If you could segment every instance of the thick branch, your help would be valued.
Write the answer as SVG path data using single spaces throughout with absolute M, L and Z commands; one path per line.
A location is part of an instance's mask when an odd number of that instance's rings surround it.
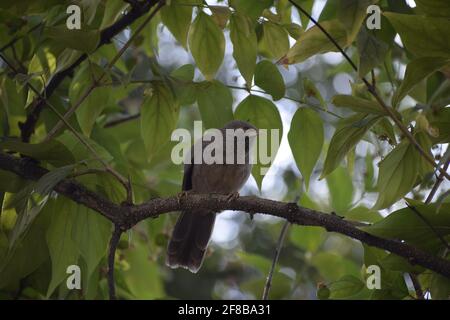
M 113 37 L 130 25 L 136 20 L 149 11 L 153 6 L 159 2 L 158 0 L 150 0 L 146 1 L 143 1 L 142 4 L 136 5 L 131 7 L 131 10 L 112 25 L 101 31 L 99 47 L 106 44 L 110 43 Z M 36 99 L 30 109 L 31 110 L 27 117 L 25 122 L 19 124 L 21 132 L 22 141 L 29 142 L 30 138 L 34 131 L 41 112 L 46 104 L 42 99 Z M 58 73 L 55 73 L 41 94 L 48 99 L 67 76 L 71 75 L 75 68 L 81 64 L 88 56 L 84 54 L 79 58 L 66 69 Z
M 123 230 L 131 229 L 136 223 L 148 218 L 155 218 L 164 213 L 176 211 L 196 209 L 210 209 L 218 212 L 224 210 L 238 210 L 250 213 L 266 214 L 283 218 L 293 224 L 322 227 L 331 232 L 336 232 L 358 240 L 369 245 L 383 249 L 405 258 L 412 264 L 417 264 L 450 278 L 450 261 L 437 257 L 398 240 L 380 238 L 370 234 L 358 228 L 354 223 L 345 220 L 335 215 L 320 212 L 306 208 L 300 207 L 295 203 L 287 203 L 248 196 L 235 199 L 230 201 L 228 195 L 202 194 L 189 194 L 182 197 L 174 196 L 167 198 L 157 198 L 140 205 L 120 206 L 87 189 L 73 180 L 63 180 L 55 186 L 55 191 L 78 203 L 97 211 Z M 0 152 L 0 169 L 7 170 L 27 179 L 36 180 L 48 171 L 27 159 L 20 159 Z

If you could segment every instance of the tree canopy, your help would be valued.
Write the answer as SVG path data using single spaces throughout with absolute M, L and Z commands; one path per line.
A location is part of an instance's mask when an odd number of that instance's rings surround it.
M 3 0 L 0 9 L 0 299 L 159 299 L 163 298 L 380 299 L 450 299 L 450 204 L 449 199 L 450 115 L 450 3 L 446 0 L 239 0 L 217 1 L 187 0 L 137 0 L 21 1 Z M 269 163 L 258 160 L 240 197 L 230 199 L 223 195 L 180 195 L 183 167 L 173 161 L 172 154 L 177 142 L 172 135 L 177 127 L 193 131 L 195 121 L 202 121 L 203 129 L 220 128 L 232 119 L 246 120 L 260 129 L 278 129 L 280 139 L 270 148 Z M 204 265 L 198 274 L 165 267 L 165 250 L 179 210 L 202 208 L 225 212 L 219 215 Z M 77 269 L 82 278 L 76 286 Z

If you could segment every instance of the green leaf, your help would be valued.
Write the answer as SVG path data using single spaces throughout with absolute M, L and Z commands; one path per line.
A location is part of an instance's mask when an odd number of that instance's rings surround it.
M 234 8 L 238 12 L 247 15 L 255 21 L 260 17 L 264 9 L 270 7 L 272 4 L 273 0 L 230 0 L 229 2 L 230 6 Z
M 253 25 L 248 17 L 240 14 L 232 14 L 230 21 L 230 38 L 233 45 L 233 55 L 241 74 L 245 80 L 248 86 L 251 86 L 256 64 L 257 50 L 257 40 L 255 31 Z
M 339 167 L 329 175 L 328 175 L 326 179 L 330 195 L 331 205 L 333 209 L 337 214 L 345 216 L 352 203 L 354 189 L 351 177 L 346 169 L 342 167 Z
M 306 99 L 306 103 L 312 103 L 314 104 L 319 103 L 322 107 L 327 108 L 326 104 L 320 92 L 312 81 L 308 78 L 304 78 L 302 79 L 304 94 L 304 98 Z
M 319 272 L 321 277 L 328 281 L 332 281 L 336 280 L 345 275 L 359 276 L 359 267 L 352 261 L 341 256 L 343 255 L 332 252 L 328 252 L 320 251 L 313 256 L 311 260 L 311 264 L 317 268 Z
M 183 47 L 187 48 L 187 38 L 189 29 L 191 22 L 193 5 L 198 3 L 200 1 L 194 0 L 171 0 L 169 3 L 161 8 L 161 19 L 163 23 L 169 30 L 177 40 L 181 43 Z
M 186 64 L 171 72 L 169 79 L 173 81 L 172 87 L 178 100 L 181 105 L 190 105 L 196 102 L 196 87 L 193 81 L 195 70 L 194 66 L 191 64 Z
M 67 147 L 59 141 L 53 140 L 46 142 L 35 144 L 30 144 L 17 141 L 10 139 L 0 140 L 0 150 L 7 150 L 17 152 L 35 159 L 45 161 L 55 166 L 60 166 L 69 164 L 74 162 L 75 160 L 73 155 Z
M 15 193 L 21 190 L 27 182 L 27 181 L 23 179 L 19 176 L 11 172 L 3 170 L 0 170 L 0 191 L 4 192 L 8 192 Z
M 440 17 L 450 18 L 450 4 L 448 1 L 444 0 L 416 0 L 415 2 L 417 6 L 417 8 L 419 12 L 423 12 L 429 16 Z
M 335 46 L 316 25 L 303 33 L 294 45 L 280 61 L 281 64 L 292 64 L 299 63 L 317 54 L 333 51 L 333 52 L 338 51 Z M 336 41 L 342 47 L 346 47 L 348 42 L 346 30 L 342 23 L 337 20 L 332 20 L 328 21 L 324 21 L 321 25 Z
M 320 156 L 324 139 L 324 135 L 323 122 L 320 116 L 315 112 L 307 108 L 299 108 L 296 112 L 292 120 L 290 130 L 288 134 L 288 141 L 298 168 L 299 168 L 305 183 L 306 190 L 308 190 L 310 178 L 312 172 Z
M 386 55 L 389 49 L 388 44 L 378 39 L 374 33 L 370 32 L 363 26 L 358 34 L 356 44 L 358 49 L 359 57 L 359 63 L 358 72 L 360 77 L 363 77 L 373 69 L 383 63 Z
M 225 39 L 222 31 L 210 16 L 201 11 L 199 13 L 191 26 L 189 33 L 189 47 L 198 67 L 208 81 L 214 78 L 216 73 L 221 65 L 223 60 L 225 48 Z
M 421 57 L 423 58 L 418 58 L 408 63 L 406 70 L 405 76 L 400 86 L 397 90 L 393 98 L 392 104 L 396 108 L 403 98 L 417 85 L 424 80 L 429 76 L 441 68 L 449 64 L 450 63 L 450 59 L 446 58 L 428 57 Z
M 419 57 L 439 57 L 450 58 L 450 34 L 448 31 L 450 28 L 450 20 L 443 18 L 393 13 L 384 13 L 401 37 L 403 43 L 407 49 Z
M 436 232 L 444 237 L 450 234 L 450 218 L 448 214 L 450 207 L 450 203 L 444 203 L 440 206 L 434 204 L 410 203 L 420 214 L 420 215 L 408 207 L 395 211 L 380 221 L 368 227 L 362 227 L 363 230 L 377 236 L 393 239 L 403 240 L 414 245 L 429 251 L 436 251 L 443 246 L 441 240 L 437 237 Z M 430 228 L 428 224 L 432 224 L 433 228 Z M 427 223 L 424 222 L 423 218 L 426 219 Z
M 384 217 L 378 213 L 380 212 L 375 211 L 364 206 L 359 206 L 350 210 L 345 214 L 345 218 L 349 220 L 359 221 L 364 222 L 370 223 L 374 223 L 381 220 Z
M 347 275 L 332 283 L 329 288 L 331 292 L 330 298 L 335 299 L 339 299 L 348 298 L 357 294 L 365 287 L 365 283 L 358 278 L 350 275 Z
M 135 299 L 156 299 L 165 297 L 161 273 L 159 269 L 158 264 L 150 260 L 149 255 L 150 253 L 145 245 L 139 242 L 135 241 L 133 246 L 124 252 L 123 253 L 125 261 L 127 261 L 129 265 L 129 269 L 122 272 L 125 283 Z
M 412 189 L 416 182 L 418 174 L 419 164 L 419 158 L 420 156 L 413 146 L 409 142 L 405 141 L 401 143 L 382 160 L 379 165 L 380 169 L 378 179 L 377 186 L 379 193 L 377 201 L 374 208 L 381 209 L 388 207 L 407 194 Z
M 232 105 L 233 101 L 232 95 L 228 87 L 227 87 L 217 80 L 199 83 L 197 87 L 197 101 L 203 123 L 205 129 L 214 128 L 220 128 L 233 119 Z
M 256 157 L 257 163 L 253 165 L 252 173 L 260 189 L 261 187 L 263 178 L 274 159 L 278 150 L 278 147 L 281 140 L 283 131 L 281 118 L 277 108 L 271 101 L 259 96 L 249 95 L 237 106 L 235 113 L 235 118 L 241 120 L 249 122 L 259 129 L 267 129 L 267 145 L 266 147 L 267 153 L 263 152 L 265 158 L 263 162 L 260 156 Z M 273 130 L 278 130 L 278 141 L 272 141 L 271 132 Z M 261 131 L 258 138 L 258 149 L 261 148 L 261 141 L 264 134 Z M 256 153 L 257 148 L 254 148 Z M 259 149 L 258 152 L 261 153 Z
M 75 113 L 83 133 L 87 136 L 89 136 L 94 125 L 103 110 L 114 102 L 109 87 L 100 86 L 93 89 L 78 107 Z M 69 89 L 69 99 L 72 106 L 78 103 L 88 91 L 93 83 L 99 81 L 103 71 L 101 67 L 95 64 L 88 64 L 78 71 L 73 79 Z M 111 81 L 109 76 L 104 76 L 101 81 L 102 83 Z
M 367 114 L 367 113 L 378 115 L 387 115 L 377 102 L 353 96 L 345 95 L 337 95 L 333 97 L 332 102 L 336 107 L 348 108 L 356 112 Z
M 369 116 L 361 114 L 357 114 L 341 121 L 340 122 L 330 142 L 322 174 L 320 179 L 324 178 L 336 168 L 337 168 L 348 152 L 362 139 L 365 134 L 372 126 L 378 122 L 380 118 L 377 116 Z
M 152 91 L 149 96 L 146 97 L 141 108 L 141 135 L 145 145 L 148 159 L 151 159 L 170 139 L 172 132 L 176 127 L 179 113 L 179 105 L 168 88 L 161 83 L 156 82 L 153 86 Z
M 255 72 L 255 84 L 270 94 L 275 101 L 281 99 L 284 95 L 286 90 L 283 78 L 277 67 L 274 64 L 267 60 L 262 60 L 257 64 Z
M 293 228 L 291 228 L 290 235 L 290 241 L 298 247 L 310 252 L 314 252 L 318 249 L 325 239 L 325 232 L 322 228 L 318 227 L 306 226 L 296 226 Z
M 105 10 L 100 28 L 101 29 L 103 29 L 113 24 L 122 14 L 127 5 L 128 4 L 121 0 L 109 0 L 107 6 L 105 6 Z
M 86 263 L 87 267 L 87 273 L 83 277 L 90 277 L 97 267 L 100 262 L 106 255 L 107 249 L 112 227 L 111 222 L 96 212 L 83 206 L 74 204 L 71 203 L 71 208 L 76 214 L 71 233 L 72 240 L 75 242 L 81 255 Z
M 58 198 L 57 200 L 53 201 L 48 204 L 52 214 L 49 227 L 46 233 L 46 239 L 50 254 L 52 265 L 52 277 L 47 292 L 47 297 L 50 297 L 55 289 L 67 276 L 66 271 L 68 266 L 75 264 L 77 264 L 79 254 L 76 243 L 72 239 L 71 235 L 77 213 L 71 210 L 72 205 L 67 203 L 69 200 L 62 198 Z
M 289 35 L 287 31 L 281 26 L 272 22 L 268 21 L 262 24 L 262 34 L 261 38 L 259 42 L 259 49 L 262 55 L 266 56 L 267 58 L 277 60 L 284 56 L 288 52 L 289 48 Z
M 372 4 L 378 2 L 378 0 L 338 0 L 337 19 L 342 22 L 347 30 L 348 38 L 348 42 L 351 43 L 356 37 L 367 14 L 367 7 Z
M 100 40 L 100 34 L 99 30 L 79 30 L 75 29 L 69 30 L 65 25 L 63 26 L 46 27 L 44 34 L 48 37 L 54 40 L 58 43 L 64 45 L 65 47 L 81 51 L 87 53 L 92 53 L 96 49 L 99 44 Z

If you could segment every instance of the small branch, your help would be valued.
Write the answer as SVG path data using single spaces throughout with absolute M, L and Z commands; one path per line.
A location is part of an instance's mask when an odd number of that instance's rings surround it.
M 132 6 L 131 10 L 112 25 L 101 31 L 100 38 L 100 42 L 98 48 L 106 44 L 111 43 L 112 38 L 150 10 L 155 5 L 160 1 L 155 0 L 151 0 L 147 1 L 143 1 L 141 5 L 137 6 Z M 22 141 L 29 142 L 30 138 L 34 131 L 38 120 L 42 111 L 46 104 L 45 102 L 37 98 L 29 108 L 30 110 L 24 123 L 20 123 L 21 137 Z M 76 67 L 78 67 L 83 61 L 87 59 L 87 54 L 83 54 L 66 69 L 58 73 L 54 74 L 49 82 L 42 92 L 41 95 L 49 99 L 53 93 L 66 77 L 72 74 Z
M 353 222 L 346 220 L 334 215 L 321 212 L 298 206 L 296 203 L 287 203 L 250 196 L 240 197 L 231 201 L 227 195 L 209 194 L 188 194 L 181 197 L 176 195 L 166 198 L 156 198 L 139 205 L 122 206 L 113 203 L 109 200 L 89 190 L 74 180 L 66 179 L 58 183 L 54 189 L 58 193 L 101 214 L 125 231 L 131 228 L 139 222 L 148 218 L 156 218 L 162 214 L 175 211 L 189 211 L 195 209 L 206 209 L 218 212 L 225 210 L 232 210 L 271 215 L 285 219 L 292 224 L 310 226 L 317 226 L 325 229 L 329 232 L 335 232 L 357 240 L 363 243 L 391 252 L 408 260 L 410 264 L 423 266 L 450 279 L 450 261 L 431 254 L 399 240 L 382 238 L 371 234 L 363 230 Z M 37 180 L 48 171 L 26 158 L 19 158 L 0 152 L 0 168 L 14 173 L 25 179 Z
M 419 281 L 416 274 L 409 273 L 410 277 L 412 283 L 416 294 L 416 298 L 419 300 L 424 300 L 424 294 Z
M 440 171 L 446 178 L 450 180 L 450 175 L 446 173 L 443 169 L 437 166 L 432 156 L 425 151 L 423 149 L 411 133 L 403 124 L 392 109 L 393 108 L 388 107 L 378 93 L 376 87 L 369 83 L 369 81 L 364 77 L 360 77 L 360 78 L 366 86 L 369 92 L 377 101 L 384 110 L 395 123 L 400 130 L 404 135 L 415 147 L 421 155 L 427 161 Z M 292 0 L 289 0 L 290 3 L 309 18 L 325 35 L 335 46 L 341 53 L 355 71 L 358 72 L 358 69 L 356 65 L 347 54 L 344 50 L 330 34 L 321 26 L 319 22 L 314 19 L 311 15 L 300 6 Z
M 267 277 L 263 293 L 262 300 L 267 300 L 268 298 L 271 287 L 272 280 L 275 268 L 278 261 L 287 231 L 290 224 L 287 220 L 285 222 L 281 230 L 276 249 L 275 250 L 275 254 L 272 263 L 271 268 Z
M 444 174 L 442 173 L 441 172 L 437 179 L 425 202 L 426 203 L 430 203 L 434 197 L 436 193 L 444 179 Z M 450 161 L 445 164 L 443 170 L 446 172 L 448 170 L 450 163 Z
M 65 124 L 80 106 L 87 98 L 104 78 L 108 72 L 114 65 L 117 61 L 129 47 L 134 41 L 137 37 L 156 14 L 162 6 L 164 6 L 165 1 L 159 1 L 158 4 L 148 17 L 143 21 L 121 49 L 117 53 L 111 60 L 106 67 L 98 77 L 92 83 L 85 91 L 81 97 L 70 107 L 64 115 L 64 119 L 59 120 L 56 124 L 48 133 L 44 140 L 45 141 L 49 141 L 63 128 Z
M 108 285 L 110 300 L 116 300 L 115 284 L 114 275 L 114 271 L 115 255 L 117 247 L 118 244 L 122 233 L 122 230 L 116 225 L 115 225 L 110 241 L 109 245 L 108 262 L 108 276 L 107 274 Z

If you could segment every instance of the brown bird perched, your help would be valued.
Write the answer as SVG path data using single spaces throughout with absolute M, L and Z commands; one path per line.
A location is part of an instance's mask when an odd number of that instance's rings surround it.
M 203 152 L 208 145 L 212 143 L 215 139 L 206 140 L 204 136 L 192 146 L 188 157 L 191 161 L 184 165 L 184 174 L 182 186 L 182 192 L 191 191 L 197 193 L 212 193 L 229 195 L 235 197 L 250 175 L 252 166 L 250 159 L 250 153 L 257 136 L 257 129 L 252 125 L 244 121 L 234 120 L 225 125 L 220 131 L 223 141 L 223 161 L 209 162 L 202 157 L 202 163 L 194 162 L 194 152 Z M 216 212 L 203 209 L 192 211 L 183 211 L 177 221 L 167 248 L 166 264 L 172 268 L 183 267 L 196 274 L 202 264 L 215 222 Z M 214 156 L 214 151 L 210 153 Z

